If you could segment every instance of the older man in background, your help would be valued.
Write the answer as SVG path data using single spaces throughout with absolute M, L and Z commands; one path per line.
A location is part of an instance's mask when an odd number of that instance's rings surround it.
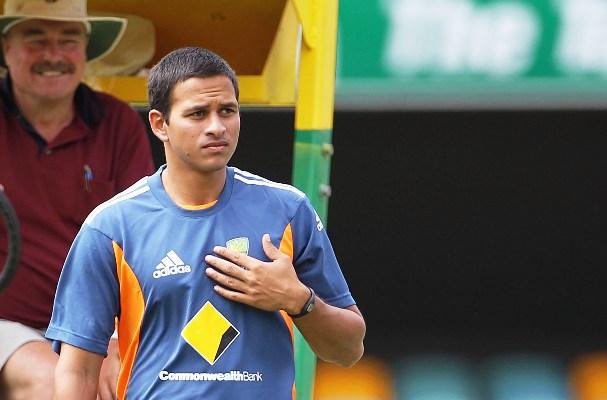
M 125 103 L 105 94 L 94 91 L 81 82 L 87 61 L 103 57 L 115 47 L 125 29 L 126 21 L 120 18 L 87 16 L 86 0 L 5 0 L 4 15 L 0 16 L 0 31 L 2 35 L 2 50 L 0 64 L 8 69 L 7 77 L 0 83 L 0 181 L 14 206 L 21 225 L 22 247 L 20 264 L 14 279 L 0 298 L 0 398 L 7 400 L 20 399 L 50 400 L 53 392 L 53 376 L 57 358 L 43 335 L 49 321 L 57 281 L 70 244 L 88 213 L 98 204 L 125 189 L 141 177 L 153 172 L 153 163 L 145 126 L 137 113 Z M 114 399 L 118 362 L 115 342 L 111 342 L 99 386 L 99 399 Z M 0 226 L 0 266 L 6 257 L 7 233 Z

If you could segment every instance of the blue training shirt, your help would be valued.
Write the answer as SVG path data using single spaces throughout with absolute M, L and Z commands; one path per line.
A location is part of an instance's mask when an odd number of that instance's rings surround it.
M 190 211 L 174 204 L 165 191 L 161 179 L 164 165 L 154 175 L 145 178 L 96 208 L 85 221 L 70 250 L 59 281 L 51 322 L 46 334 L 58 353 L 61 341 L 105 356 L 110 338 L 117 324 L 122 365 L 118 383 L 119 399 L 235 399 L 293 399 L 294 393 L 293 322 L 284 312 L 267 312 L 223 298 L 212 289 L 216 283 L 206 276 L 204 258 L 217 245 L 231 248 L 264 261 L 269 261 L 262 248 L 262 234 L 269 233 L 273 243 L 291 257 L 299 279 L 314 290 L 328 304 L 342 308 L 355 304 L 341 271 L 322 222 L 304 194 L 292 186 L 276 183 L 229 166 L 225 185 L 220 197 L 211 208 Z

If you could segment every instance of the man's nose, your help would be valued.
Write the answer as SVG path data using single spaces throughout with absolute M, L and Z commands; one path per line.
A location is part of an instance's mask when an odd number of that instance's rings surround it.
M 225 125 L 222 119 L 218 113 L 212 112 L 209 116 L 209 122 L 206 129 L 206 134 L 211 134 L 217 136 L 221 136 L 225 133 L 226 129 Z
M 59 58 L 61 55 L 63 50 L 59 42 L 57 41 L 50 40 L 45 43 L 44 49 L 44 53 L 46 57 L 53 59 Z

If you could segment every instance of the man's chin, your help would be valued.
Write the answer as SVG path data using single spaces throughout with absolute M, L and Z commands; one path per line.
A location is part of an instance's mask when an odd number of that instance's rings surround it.
M 35 79 L 37 91 L 40 95 L 44 95 L 46 97 L 64 97 L 70 93 L 74 92 L 79 83 L 74 81 L 73 79 L 66 79 L 65 77 L 61 77 L 53 78 L 46 77 L 42 78 Z
M 65 99 L 69 99 L 73 97 L 74 91 L 67 90 L 66 91 L 64 87 L 63 90 L 39 90 L 35 93 L 38 98 L 48 101 L 60 101 Z

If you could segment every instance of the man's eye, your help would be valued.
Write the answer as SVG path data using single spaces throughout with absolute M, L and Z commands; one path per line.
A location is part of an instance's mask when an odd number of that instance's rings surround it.
M 236 112 L 236 110 L 232 108 L 224 108 L 223 110 L 222 108 L 222 113 L 225 114 L 232 114 Z
M 79 43 L 78 41 L 74 40 L 64 40 L 59 43 L 61 49 L 73 49 L 77 47 Z
M 41 40 L 29 40 L 25 43 L 31 48 L 43 48 L 45 47 L 47 42 L 45 40 L 39 39 Z

